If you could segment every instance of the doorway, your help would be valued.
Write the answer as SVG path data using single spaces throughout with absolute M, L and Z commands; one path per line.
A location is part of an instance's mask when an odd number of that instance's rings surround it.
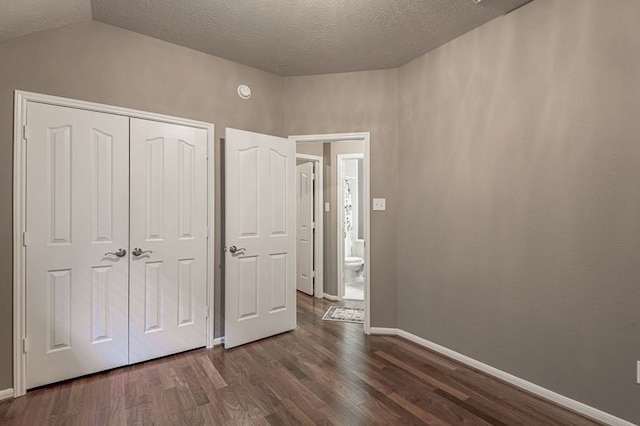
M 338 276 L 339 294 L 344 300 L 364 301 L 364 231 L 365 227 L 364 218 L 364 196 L 363 189 L 364 155 L 359 153 L 337 155 L 337 205 L 336 214 L 338 231 L 342 233 L 338 235 L 337 253 L 338 263 L 342 268 Z
M 363 302 L 354 302 L 364 306 L 364 332 L 369 335 L 370 325 L 370 252 L 369 246 L 370 234 L 370 137 L 368 132 L 360 133 L 330 134 L 290 136 L 291 140 L 295 141 L 298 154 L 322 156 L 324 160 L 324 197 L 321 204 L 324 221 L 324 285 L 322 297 L 329 300 L 353 304 L 353 302 L 345 299 L 344 278 L 344 244 L 345 240 L 343 226 L 338 224 L 338 212 L 343 210 L 338 199 L 338 193 L 343 190 L 343 185 L 336 185 L 337 179 L 338 163 L 337 154 L 359 154 L 361 158 L 361 207 L 357 210 L 361 212 L 362 226 L 362 265 L 361 270 L 356 272 L 361 280 L 361 287 Z M 346 147 L 358 147 L 354 152 Z M 336 148 L 332 153 L 331 146 Z

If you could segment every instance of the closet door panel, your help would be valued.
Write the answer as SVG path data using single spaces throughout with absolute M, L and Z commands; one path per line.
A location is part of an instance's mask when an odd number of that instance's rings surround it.
M 31 102 L 26 106 L 29 135 L 27 146 L 26 230 L 29 236 L 26 249 L 27 337 L 29 344 L 26 356 L 27 368 L 27 388 L 34 387 L 128 364 L 128 279 L 129 257 L 111 254 L 127 248 L 129 236 L 129 119 L 125 117 Z
M 133 363 L 204 346 L 206 342 L 207 218 L 207 173 L 206 130 L 137 119 L 131 119 L 131 225 L 130 346 L 130 362 Z

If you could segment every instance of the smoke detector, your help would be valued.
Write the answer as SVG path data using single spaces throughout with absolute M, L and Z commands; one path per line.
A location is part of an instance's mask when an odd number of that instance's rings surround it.
M 249 86 L 244 84 L 242 84 L 238 86 L 237 91 L 238 95 L 243 99 L 249 99 L 251 96 L 251 90 Z

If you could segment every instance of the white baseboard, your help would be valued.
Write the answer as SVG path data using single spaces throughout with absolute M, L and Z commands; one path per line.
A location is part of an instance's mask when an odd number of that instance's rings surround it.
M 373 335 L 391 335 L 395 336 L 399 335 L 399 329 L 395 328 L 372 327 L 371 327 L 369 332 Z
M 0 390 L 0 401 L 14 397 L 14 392 L 13 388 L 9 388 L 9 389 Z
M 336 296 L 332 295 L 325 293 L 324 292 L 323 297 L 326 299 L 333 301 L 337 301 L 340 299 Z
M 213 347 L 215 347 L 224 344 L 224 336 L 222 336 L 220 337 L 214 338 L 213 343 Z
M 450 349 L 400 329 L 394 328 L 371 327 L 371 334 L 398 336 L 439 353 L 481 371 L 534 394 L 589 417 L 613 426 L 635 426 L 634 424 L 610 414 L 547 389 L 518 377 L 498 369 L 474 359 Z

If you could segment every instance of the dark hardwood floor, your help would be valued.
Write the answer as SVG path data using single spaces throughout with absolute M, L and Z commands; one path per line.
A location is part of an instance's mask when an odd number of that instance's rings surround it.
M 362 325 L 320 320 L 327 308 L 335 303 L 298 294 L 298 327 L 295 331 L 226 351 L 220 347 L 209 350 L 202 349 L 49 386 L 28 392 L 26 396 L 0 403 L 0 424 L 43 425 L 206 424 L 478 424 L 539 424 L 584 425 L 597 423 L 402 339 L 394 337 L 363 336 Z

